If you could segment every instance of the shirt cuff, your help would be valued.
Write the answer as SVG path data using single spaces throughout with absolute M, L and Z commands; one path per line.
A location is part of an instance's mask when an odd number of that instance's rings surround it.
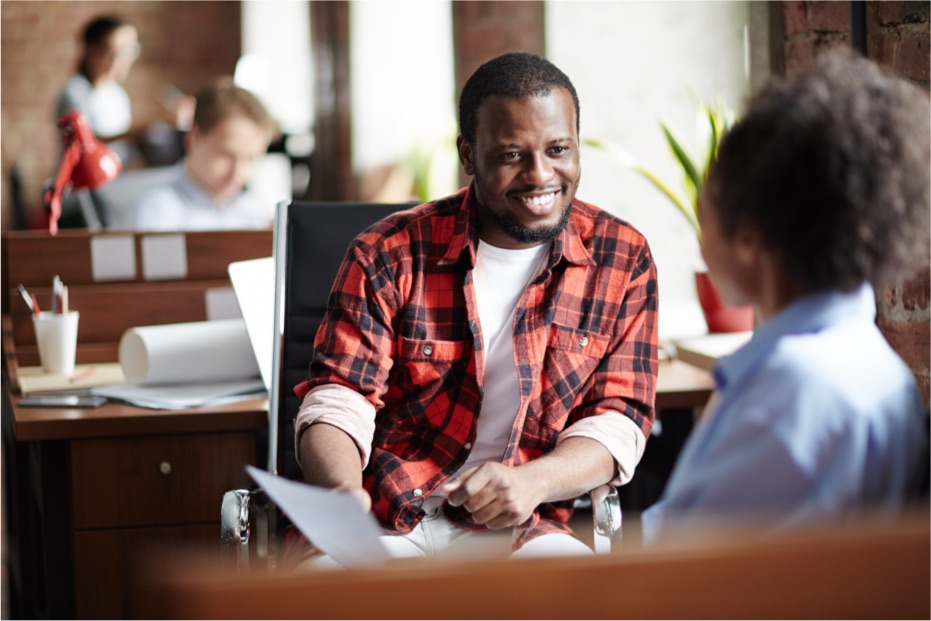
M 606 412 L 606 413 L 581 419 L 564 430 L 557 438 L 557 445 L 571 437 L 585 437 L 600 442 L 612 455 L 617 465 L 616 475 L 609 483 L 614 486 L 623 485 L 630 481 L 645 449 L 646 439 L 639 426 L 628 417 L 616 412 Z
M 359 450 L 363 469 L 367 466 L 370 457 L 375 428 L 375 408 L 367 399 L 354 390 L 337 384 L 325 384 L 314 388 L 306 394 L 295 420 L 295 450 L 298 461 L 300 460 L 300 439 L 303 432 L 312 424 L 325 423 L 344 431 L 354 442 Z

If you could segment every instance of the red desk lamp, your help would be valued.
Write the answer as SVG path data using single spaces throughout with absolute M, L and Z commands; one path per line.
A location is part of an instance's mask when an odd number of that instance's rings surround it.
M 62 196 L 69 182 L 73 190 L 98 188 L 118 177 L 122 169 L 122 162 L 108 147 L 94 136 L 84 114 L 76 110 L 70 110 L 63 115 L 58 122 L 64 147 L 64 153 L 52 187 L 47 190 L 44 197 L 44 203 L 49 213 L 49 230 L 52 235 L 57 234 L 62 204 Z

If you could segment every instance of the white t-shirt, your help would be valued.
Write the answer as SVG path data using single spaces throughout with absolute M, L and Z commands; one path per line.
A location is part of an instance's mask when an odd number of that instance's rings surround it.
M 513 349 L 513 329 L 514 313 L 519 299 L 532 279 L 539 273 L 549 253 L 550 243 L 524 249 L 503 249 L 479 241 L 475 268 L 473 272 L 478 313 L 484 339 L 485 375 L 483 379 L 482 411 L 477 420 L 476 435 L 470 455 L 459 472 L 486 461 L 502 461 L 520 401 L 517 369 Z

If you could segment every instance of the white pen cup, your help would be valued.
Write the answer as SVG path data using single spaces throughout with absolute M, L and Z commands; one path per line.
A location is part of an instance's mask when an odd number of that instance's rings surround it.
M 45 311 L 32 316 L 41 364 L 44 372 L 69 376 L 74 373 L 77 341 L 79 314 L 78 310 L 65 313 L 56 313 Z

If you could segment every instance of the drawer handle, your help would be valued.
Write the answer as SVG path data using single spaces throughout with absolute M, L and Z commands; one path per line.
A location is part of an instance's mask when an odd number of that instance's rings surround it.
M 164 475 L 170 475 L 172 471 L 172 467 L 170 463 L 166 461 L 162 461 L 159 465 L 159 471 Z

